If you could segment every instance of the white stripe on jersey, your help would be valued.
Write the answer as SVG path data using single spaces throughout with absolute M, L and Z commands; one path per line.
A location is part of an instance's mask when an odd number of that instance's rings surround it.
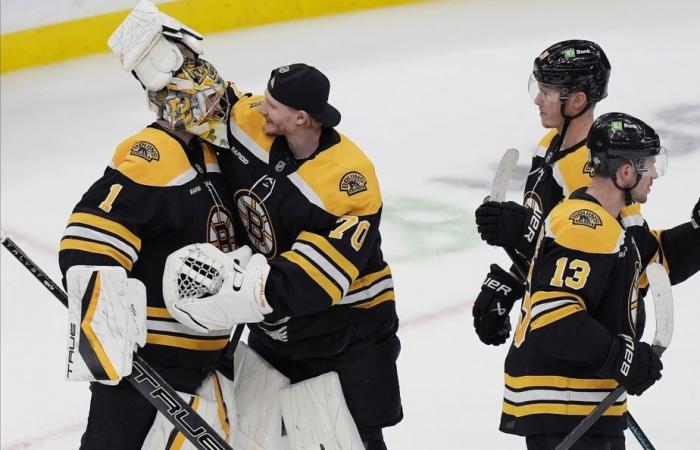
M 127 254 L 134 263 L 138 260 L 138 255 L 134 249 L 124 241 L 113 236 L 88 228 L 76 225 L 72 225 L 65 228 L 64 237 L 81 237 L 92 240 L 106 243 L 120 250 L 124 253 Z

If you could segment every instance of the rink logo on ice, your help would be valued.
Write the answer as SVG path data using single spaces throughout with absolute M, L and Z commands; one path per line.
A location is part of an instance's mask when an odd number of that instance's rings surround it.
M 571 214 L 570 219 L 574 225 L 581 225 L 589 227 L 594 229 L 598 226 L 602 225 L 602 219 L 597 214 L 592 211 L 585 209 L 581 209 L 583 210 L 578 210 Z
M 159 153 L 155 146 L 149 142 L 143 141 L 139 141 L 133 145 L 130 151 L 130 154 L 144 159 L 149 162 L 154 160 L 159 161 L 160 157 Z
M 346 192 L 350 196 L 358 193 L 367 190 L 367 181 L 365 177 L 358 172 L 353 171 L 345 174 L 340 181 L 339 188 L 342 191 Z

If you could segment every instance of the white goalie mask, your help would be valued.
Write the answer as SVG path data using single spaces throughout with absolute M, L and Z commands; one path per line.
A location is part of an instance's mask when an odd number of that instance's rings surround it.
M 194 59 L 186 58 L 182 66 L 174 74 L 166 86 L 160 90 L 147 92 L 149 108 L 169 124 L 172 130 L 185 130 L 221 147 L 228 147 L 226 123 L 229 105 L 226 93 L 228 83 L 221 78 L 213 65 L 201 58 Z

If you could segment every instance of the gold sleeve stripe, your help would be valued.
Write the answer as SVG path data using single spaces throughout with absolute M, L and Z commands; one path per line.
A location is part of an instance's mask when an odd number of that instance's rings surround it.
M 593 379 L 571 378 L 559 376 L 524 376 L 514 377 L 505 373 L 505 384 L 510 388 L 515 389 L 519 389 L 539 387 L 550 387 L 566 389 L 586 389 L 613 390 L 619 386 L 618 382 L 612 379 Z
M 380 271 L 369 274 L 355 280 L 350 286 L 349 293 L 356 291 L 372 284 L 377 280 L 384 277 L 391 275 L 391 270 L 388 264 L 385 268 Z
M 352 308 L 363 309 L 368 309 L 376 306 L 387 301 L 395 301 L 394 291 L 392 290 L 382 294 L 369 302 L 356 305 L 353 305 Z
M 99 273 L 97 273 L 93 290 L 85 316 L 81 323 L 81 328 L 87 338 L 90 345 L 109 378 L 111 380 L 116 380 L 119 378 L 105 351 L 90 325 L 91 322 L 97 308 L 98 301 L 101 288 L 101 278 Z
M 580 312 L 584 310 L 580 305 L 576 304 L 572 304 L 555 310 L 552 312 L 546 313 L 531 322 L 530 329 L 533 330 L 546 326 L 556 321 L 564 318 L 577 312 Z
M 331 299 L 332 305 L 338 304 L 342 296 L 341 290 L 324 274 L 315 266 L 298 253 L 293 251 L 289 251 L 280 255 L 297 265 L 317 284 L 326 292 Z
M 99 216 L 87 213 L 73 213 L 69 219 L 69 223 L 79 223 L 89 225 L 109 232 L 120 237 L 125 241 L 132 245 L 137 251 L 141 251 L 141 239 L 134 234 L 121 224 Z
M 519 406 L 512 405 L 503 401 L 502 411 L 506 414 L 517 417 L 521 417 L 536 414 L 548 414 L 572 416 L 587 416 L 597 405 L 560 404 L 562 403 L 538 403 Z M 621 416 L 628 411 L 626 402 L 620 405 L 613 405 L 602 415 L 606 416 Z
M 343 255 L 329 243 L 327 239 L 319 235 L 303 231 L 298 237 L 298 239 L 312 243 L 318 248 L 338 266 L 351 278 L 351 281 L 356 279 L 359 273 L 358 269 Z
M 563 299 L 575 299 L 585 311 L 586 305 L 582 298 L 579 296 L 570 292 L 562 291 L 538 291 L 531 295 L 531 304 L 534 305 L 537 303 L 542 302 L 548 300 L 560 298 Z
M 147 335 L 147 344 L 161 345 L 180 348 L 205 351 L 218 350 L 225 348 L 230 339 L 227 338 L 212 340 L 195 339 L 158 334 L 148 332 Z
M 230 431 L 229 420 L 226 406 L 223 398 L 222 389 L 216 372 L 214 372 L 210 375 L 214 386 L 214 392 L 217 404 L 217 413 L 221 427 L 224 432 L 224 439 L 228 442 Z
M 153 307 L 147 307 L 147 317 L 162 318 L 166 318 L 171 319 L 172 317 L 167 308 Z
M 126 256 L 112 247 L 108 246 L 108 245 L 73 239 L 63 239 L 60 246 L 60 250 L 78 250 L 93 253 L 102 254 L 111 257 L 126 269 L 130 271 L 133 265 L 132 261 Z

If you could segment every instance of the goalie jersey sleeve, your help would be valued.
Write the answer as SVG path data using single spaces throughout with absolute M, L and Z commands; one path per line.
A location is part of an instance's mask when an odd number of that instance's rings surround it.
M 579 190 L 553 209 L 545 224 L 544 236 L 539 245 L 529 276 L 530 288 L 523 302 L 513 341 L 505 363 L 505 384 L 501 431 L 522 435 L 544 433 L 567 433 L 618 385 L 611 374 L 600 373 L 615 335 L 622 334 L 636 336 L 637 286 L 643 266 L 638 249 L 624 227 L 590 196 Z M 625 426 L 623 415 L 627 408 L 624 394 L 591 429 L 592 433 L 621 434 Z
M 232 205 L 225 194 L 227 189 L 219 168 L 214 149 L 196 138 L 187 145 L 154 124 L 122 142 L 118 147 L 106 172 L 87 190 L 70 215 L 60 247 L 59 262 L 63 275 L 73 265 L 118 265 L 126 269 L 129 276 L 140 280 L 145 284 L 147 292 L 147 345 L 138 352 L 158 368 L 175 366 L 179 369 L 164 370 L 162 374 L 177 387 L 186 390 L 199 385 L 202 369 L 217 365 L 228 341 L 228 332 L 204 335 L 190 331 L 169 316 L 162 297 L 162 274 L 166 258 L 169 254 L 185 245 L 197 242 L 210 242 L 226 253 L 234 248 L 234 229 L 230 209 Z M 170 378 L 170 372 L 178 374 Z

